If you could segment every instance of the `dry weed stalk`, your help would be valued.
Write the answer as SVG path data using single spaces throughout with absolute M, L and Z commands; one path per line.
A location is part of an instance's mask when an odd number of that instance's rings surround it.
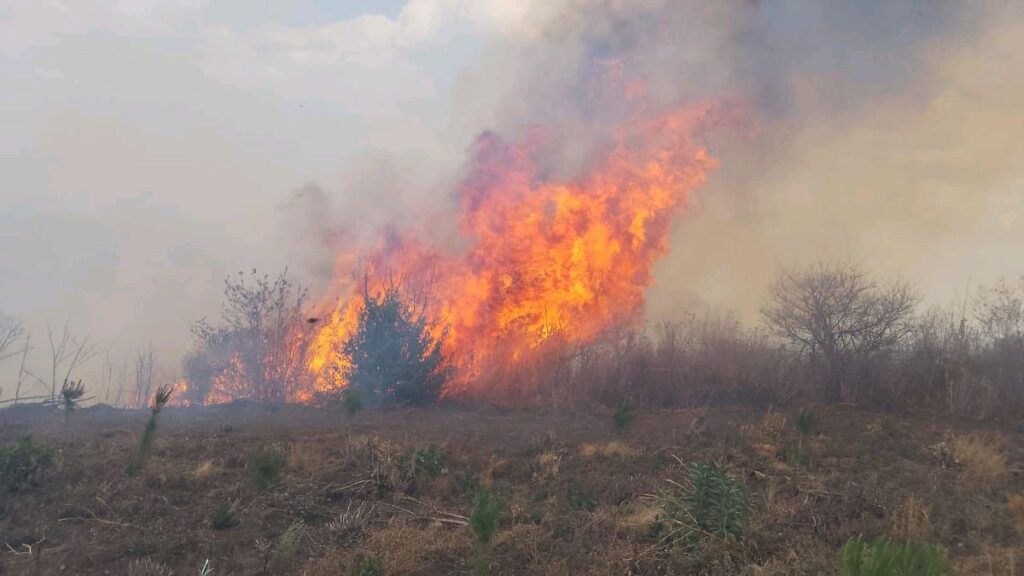
M 925 541 L 932 530 L 929 506 L 921 498 L 911 495 L 906 498 L 897 508 L 891 518 L 893 534 L 905 540 L 912 540 Z

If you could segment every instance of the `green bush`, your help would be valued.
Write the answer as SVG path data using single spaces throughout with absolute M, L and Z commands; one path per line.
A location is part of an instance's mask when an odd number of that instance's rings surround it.
M 372 556 L 364 556 L 357 562 L 352 571 L 352 576 L 382 576 L 384 573 L 382 558 L 377 554 Z
M 508 506 L 506 499 L 499 494 L 488 489 L 481 489 L 477 493 L 470 519 L 470 526 L 479 543 L 483 545 L 488 544 L 497 530 L 498 523 L 507 512 Z
M 359 390 L 352 387 L 347 387 L 341 393 L 342 402 L 347 414 L 351 417 L 363 409 L 362 395 Z
M 54 449 L 48 445 L 37 442 L 29 435 L 20 438 L 11 445 L 0 447 L 0 484 L 7 492 L 16 492 L 35 487 L 39 482 L 44 474 L 52 467 L 54 460 Z
M 444 458 L 444 452 L 439 448 L 433 445 L 423 448 L 417 448 L 413 455 L 413 461 L 417 471 L 423 470 L 429 478 L 437 478 L 443 472 L 445 467 Z
M 211 515 L 210 520 L 210 525 L 213 530 L 222 530 L 230 528 L 237 524 L 237 520 L 228 505 L 222 505 L 215 510 Z
M 613 413 L 613 428 L 616 433 L 621 433 L 632 423 L 635 418 L 635 414 L 627 405 L 619 405 Z
M 728 538 L 740 538 L 746 530 L 752 509 L 750 494 L 747 488 L 742 482 L 731 477 L 725 464 L 693 464 L 686 486 L 676 484 L 678 490 L 662 493 L 660 498 L 662 511 L 656 524 L 656 531 L 671 543 L 681 541 L 692 544 L 698 542 L 705 534 Z
M 277 483 L 280 477 L 281 472 L 285 464 L 285 455 L 278 450 L 273 448 L 259 448 L 250 454 L 248 465 L 248 470 L 257 490 L 262 491 Z
M 63 383 L 61 390 L 61 405 L 64 411 L 65 424 L 68 424 L 70 413 L 79 408 L 79 402 L 84 395 L 85 391 L 84 384 L 80 378 L 77 382 L 66 378 Z
M 298 556 L 302 546 L 302 540 L 305 533 L 305 529 L 301 521 L 296 521 L 291 524 L 281 536 L 274 551 L 275 558 L 280 562 L 287 562 L 292 560 Z
M 379 296 L 365 290 L 357 329 L 341 349 L 350 362 L 344 367 L 344 374 L 350 388 L 361 393 L 361 400 L 373 404 L 412 405 L 433 403 L 451 371 L 441 350 L 446 333 L 434 336 L 427 318 L 410 302 L 405 299 L 397 286 L 389 286 Z
M 858 538 L 848 540 L 840 552 L 838 566 L 839 576 L 951 576 L 953 571 L 940 548 L 931 544 L 915 542 L 896 543 L 885 537 L 880 537 L 875 540 L 867 543 Z
M 597 505 L 597 499 L 592 489 L 578 482 L 574 481 L 569 486 L 566 493 L 566 499 L 567 503 L 571 509 L 576 510 L 592 511 Z
M 806 408 L 801 410 L 798 416 L 796 424 L 797 429 L 803 437 L 811 436 L 816 432 L 818 424 L 818 417 L 814 410 L 809 408 Z

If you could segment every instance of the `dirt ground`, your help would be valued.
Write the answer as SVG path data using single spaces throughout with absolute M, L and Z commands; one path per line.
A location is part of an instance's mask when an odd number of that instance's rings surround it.
M 576 410 L 424 409 L 356 414 L 308 407 L 238 405 L 195 409 L 166 409 L 160 416 L 154 449 L 143 465 L 138 464 L 138 445 L 149 413 L 96 408 L 74 412 L 65 425 L 62 415 L 23 408 L 0 411 L 0 443 L 5 445 L 28 433 L 56 448 L 54 465 L 31 487 L 0 494 L 0 574 L 198 574 L 207 559 L 216 576 L 239 574 L 698 574 L 834 574 L 838 550 L 850 537 L 888 535 L 940 544 L 961 574 L 1024 574 L 1024 431 L 1014 423 L 977 423 L 924 414 L 896 416 L 841 406 L 815 408 L 817 428 L 805 437 L 796 430 L 797 409 L 720 408 L 639 412 L 625 430 L 614 431 L 612 412 L 598 407 Z M 652 527 L 661 511 L 657 494 L 684 482 L 693 462 L 724 462 L 750 489 L 755 512 L 742 538 L 701 555 L 662 543 Z M 474 494 L 484 489 L 504 496 L 510 505 L 489 545 L 478 544 L 468 524 Z M 281 460 L 280 475 L 260 485 L 258 454 L 276 454 Z

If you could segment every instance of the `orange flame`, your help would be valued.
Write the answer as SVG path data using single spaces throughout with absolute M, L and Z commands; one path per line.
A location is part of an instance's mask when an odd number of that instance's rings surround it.
M 434 252 L 425 241 L 393 232 L 373 256 L 404 278 L 432 275 L 426 315 L 448 330 L 445 348 L 457 371 L 443 392 L 448 396 L 482 393 L 488 382 L 478 377 L 485 366 L 516 364 L 556 333 L 571 341 L 590 342 L 605 330 L 637 321 L 641 314 L 645 290 L 651 284 L 653 264 L 667 251 L 671 222 L 683 210 L 691 191 L 703 184 L 716 162 L 694 136 L 712 121 L 715 110 L 709 103 L 698 103 L 650 119 L 629 123 L 615 134 L 614 146 L 588 174 L 569 182 L 547 181 L 537 161 L 545 140 L 539 131 L 514 144 L 492 133 L 483 134 L 475 143 L 468 175 L 459 189 L 462 208 L 461 227 L 469 246 L 460 253 Z M 331 367 L 344 367 L 347 361 L 339 350 L 354 330 L 362 304 L 362 286 L 349 285 L 318 330 L 309 349 L 308 370 L 317 375 L 315 387 L 323 391 L 345 386 L 337 370 L 325 376 Z M 351 269 L 339 270 L 337 285 L 342 286 Z

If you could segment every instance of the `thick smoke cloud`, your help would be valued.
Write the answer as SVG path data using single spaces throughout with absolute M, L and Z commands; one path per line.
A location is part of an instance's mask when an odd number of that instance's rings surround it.
M 646 103 L 654 108 L 697 99 L 720 100 L 737 109 L 744 121 L 708 135 L 713 150 L 722 160 L 721 167 L 676 227 L 670 255 L 661 263 L 650 297 L 650 317 L 663 319 L 700 305 L 731 307 L 755 321 L 764 290 L 778 267 L 820 260 L 854 260 L 880 272 L 907 275 L 934 299 L 950 298 L 969 283 L 1024 273 L 1024 265 L 1010 258 L 1024 235 L 1016 219 L 1023 194 L 1024 163 L 1020 156 L 1023 82 L 1007 71 L 1021 68 L 1019 33 L 1024 25 L 1024 10 L 1008 2 L 848 2 L 772 1 L 699 2 L 646 0 L 637 2 L 567 2 L 538 14 L 515 35 L 490 42 L 480 65 L 462 75 L 451 97 L 450 138 L 466 144 L 484 126 L 508 133 L 533 125 L 544 125 L 560 136 L 548 155 L 549 170 L 558 177 L 580 173 L 630 107 L 621 98 L 634 80 L 643 84 Z M 413 193 L 415 182 L 396 205 L 444 205 L 435 222 L 445 221 L 460 155 L 451 149 L 434 185 Z
M 0 212 L 0 307 L 26 320 L 35 335 L 70 315 L 81 330 L 128 353 L 152 340 L 172 368 L 188 345 L 188 323 L 217 311 L 223 275 L 252 265 L 269 272 L 287 264 L 297 277 L 321 289 L 337 270 L 336 254 L 366 244 L 382 225 L 419 225 L 440 239 L 455 238 L 455 191 L 474 137 L 487 128 L 506 135 L 540 124 L 558 136 L 545 154 L 549 173 L 561 177 L 582 173 L 635 102 L 622 98 L 642 82 L 646 105 L 656 108 L 701 98 L 729 104 L 738 118 L 706 136 L 721 165 L 675 227 L 671 252 L 658 266 L 648 305 L 650 319 L 670 318 L 693 306 L 724 306 L 753 320 L 777 265 L 850 258 L 879 271 L 905 274 L 935 299 L 948 298 L 967 285 L 1024 273 L 1018 247 L 1024 244 L 1024 78 L 1024 10 L 1018 2 L 741 0 L 569 0 L 508 3 L 413 0 L 378 15 L 376 2 L 313 22 L 262 20 L 254 7 L 235 23 L 226 20 L 224 4 L 151 0 L 108 7 L 102 2 L 55 4 L 23 2 L 0 14 L 2 68 L 7 135 L 2 136 L 5 206 Z

